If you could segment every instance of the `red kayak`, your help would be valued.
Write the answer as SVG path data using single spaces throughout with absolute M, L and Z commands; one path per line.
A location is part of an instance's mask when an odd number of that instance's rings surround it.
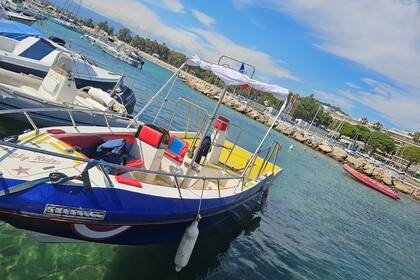
M 372 188 L 392 198 L 396 199 L 400 199 L 400 196 L 395 192 L 387 187 L 376 181 L 357 171 L 346 164 L 343 164 L 343 169 L 348 173 L 354 177 L 359 181 Z

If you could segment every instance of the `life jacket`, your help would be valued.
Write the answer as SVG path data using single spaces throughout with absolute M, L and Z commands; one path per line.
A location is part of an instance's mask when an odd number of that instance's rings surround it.
M 116 164 L 123 165 L 127 164 L 126 163 L 129 151 L 128 150 L 125 139 L 114 139 L 112 140 L 108 140 L 99 146 L 98 147 L 93 157 L 95 159 L 102 160 L 106 162 Z M 105 169 L 109 174 L 115 171 L 113 167 L 106 166 Z

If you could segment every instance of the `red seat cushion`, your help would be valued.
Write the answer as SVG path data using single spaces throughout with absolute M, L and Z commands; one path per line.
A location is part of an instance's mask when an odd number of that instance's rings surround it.
M 140 132 L 139 139 L 144 142 L 156 148 L 158 148 L 161 142 L 163 135 L 161 132 L 157 131 L 152 128 L 145 125 L 144 125 L 141 130 Z
M 184 159 L 184 158 L 179 156 L 168 150 L 166 150 L 165 149 L 164 154 L 167 156 L 179 162 L 180 163 L 182 163 Z
M 115 176 L 115 178 L 118 183 L 125 184 L 141 188 L 142 186 L 141 182 L 135 179 L 119 176 Z
M 129 167 L 139 168 L 143 168 L 144 167 L 144 163 L 141 159 L 137 158 L 128 158 L 126 163 L 125 165 Z M 122 168 L 112 173 L 115 174 L 121 174 L 127 172 L 131 171 L 130 170 Z
M 137 158 L 132 158 L 134 159 L 128 159 L 126 163 L 126 166 L 139 168 L 143 168 L 144 167 L 144 163 L 141 159 Z

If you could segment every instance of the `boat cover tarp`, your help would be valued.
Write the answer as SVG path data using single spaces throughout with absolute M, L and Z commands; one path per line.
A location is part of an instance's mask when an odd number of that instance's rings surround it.
M 30 46 L 25 50 L 21 53 L 20 52 L 19 56 L 33 59 L 38 60 L 40 60 L 57 48 L 52 45 L 52 44 L 43 38 L 41 37 L 39 40 Z
M 236 71 L 217 64 L 211 64 L 207 62 L 203 61 L 195 54 L 192 58 L 188 59 L 187 64 L 191 66 L 198 66 L 204 70 L 208 70 L 212 71 L 215 75 L 224 81 L 226 85 L 242 85 L 246 84 L 258 90 L 266 92 L 270 92 L 274 94 L 277 98 L 281 100 L 285 100 L 289 94 L 289 90 L 285 88 L 275 85 L 268 84 L 252 79 L 246 75 Z
M 44 35 L 37 30 L 29 26 L 15 21 L 0 19 L 0 36 L 4 36 L 10 38 L 20 41 L 28 37 L 29 36 L 40 37 Z

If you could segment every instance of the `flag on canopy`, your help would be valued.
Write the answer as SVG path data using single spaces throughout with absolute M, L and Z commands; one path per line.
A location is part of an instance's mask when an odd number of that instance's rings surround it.
M 246 75 L 246 73 L 244 63 L 242 63 L 240 67 L 239 72 L 245 75 Z M 249 85 L 247 84 L 243 84 L 241 85 L 240 85 L 242 89 L 245 89 L 249 87 Z

